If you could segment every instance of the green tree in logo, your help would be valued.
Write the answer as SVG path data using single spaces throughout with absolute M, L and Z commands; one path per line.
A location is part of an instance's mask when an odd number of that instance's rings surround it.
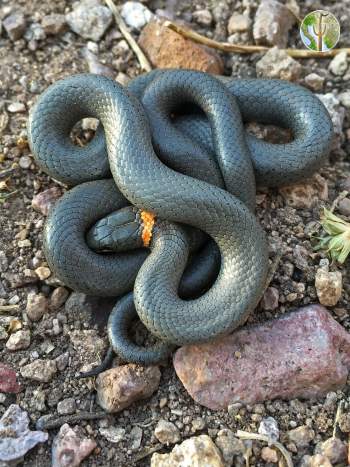
M 304 44 L 310 49 L 321 52 L 329 50 L 333 48 L 339 40 L 340 32 L 340 27 L 338 22 L 334 15 L 324 10 L 317 10 L 307 15 L 302 22 L 300 29 L 300 33 Z

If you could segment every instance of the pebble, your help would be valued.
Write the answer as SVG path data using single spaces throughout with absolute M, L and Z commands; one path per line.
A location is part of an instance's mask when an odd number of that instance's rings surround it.
M 264 446 L 261 452 L 261 456 L 264 461 L 268 463 L 278 463 L 278 455 L 275 449 L 274 449 L 267 446 Z
M 333 306 L 337 304 L 341 296 L 342 292 L 342 275 L 340 271 L 329 271 L 327 266 L 325 267 L 321 267 L 317 269 L 315 277 L 315 286 L 318 298 L 321 304 L 327 306 Z
M 7 34 L 12 41 L 16 41 L 22 37 L 26 29 L 26 23 L 25 18 L 23 13 L 19 11 L 11 14 L 5 18 L 2 22 L 4 28 Z
M 19 166 L 23 169 L 29 169 L 30 166 L 32 162 L 32 160 L 30 156 L 24 155 L 25 156 L 21 156 L 19 160 Z
M 315 454 L 320 454 L 326 457 L 332 464 L 336 464 L 345 462 L 347 458 L 347 445 L 342 441 L 338 438 L 332 437 L 317 445 L 315 450 Z
M 58 287 L 54 289 L 50 298 L 49 308 L 53 311 L 56 311 L 62 307 L 65 303 L 69 295 L 69 291 L 64 287 Z
M 285 48 L 287 45 L 289 31 L 296 21 L 296 18 L 286 6 L 275 0 L 262 0 L 259 4 L 259 6 L 256 12 L 253 27 L 253 36 L 257 44 L 259 44 L 276 46 L 280 48 Z
M 350 200 L 349 198 L 345 198 L 341 200 L 340 200 L 338 204 L 338 211 L 342 214 L 348 217 L 350 216 Z
M 346 51 L 342 51 L 335 56 L 330 63 L 328 68 L 333 74 L 337 76 L 341 76 L 344 75 L 348 67 L 347 57 L 347 53 Z
M 67 415 L 75 413 L 77 407 L 76 406 L 76 402 L 74 398 L 67 398 L 57 403 L 57 411 L 59 415 Z
M 17 381 L 17 376 L 15 371 L 7 365 L 3 363 L 0 362 L 0 392 L 3 393 L 12 393 L 16 394 L 16 393 L 20 392 L 21 388 L 18 382 Z
M 298 448 L 304 448 L 308 446 L 313 439 L 314 439 L 315 435 L 314 431 L 309 427 L 305 425 L 303 425 L 291 430 L 287 432 L 287 436 L 289 441 L 294 443 L 297 447 Z
M 273 440 L 278 441 L 280 435 L 277 421 L 272 417 L 265 417 L 261 422 L 258 429 L 258 433 L 267 436 Z
M 66 29 L 66 25 L 67 25 L 65 16 L 62 14 L 55 14 L 55 13 L 44 16 L 41 22 L 41 25 L 46 35 L 57 35 L 61 33 Z
M 341 93 L 338 95 L 338 98 L 341 104 L 348 109 L 350 108 L 350 91 L 346 91 Z
M 234 13 L 230 18 L 228 22 L 227 31 L 228 29 L 228 34 L 231 35 L 236 33 L 240 33 L 249 31 L 251 25 L 251 21 L 248 15 L 244 14 L 242 14 Z
M 325 78 L 321 76 L 316 73 L 309 73 L 304 79 L 305 83 L 311 90 L 316 91 L 320 91 L 323 89 Z
M 26 107 L 24 103 L 20 102 L 14 102 L 8 105 L 7 110 L 11 113 L 22 113 L 26 111 Z
M 175 444 L 179 442 L 181 438 L 180 433 L 177 427 L 171 422 L 161 419 L 158 423 L 155 429 L 154 433 L 156 438 L 163 444 L 169 445 L 170 444 Z
M 0 423 L 1 440 L 0 447 L 0 464 L 6 466 L 14 466 L 22 462 L 24 455 L 35 446 L 39 443 L 45 443 L 48 439 L 48 433 L 40 431 L 31 431 L 29 428 L 29 418 L 27 412 L 22 410 L 17 404 L 11 404 L 1 418 Z
M 268 78 L 276 78 L 291 81 L 296 81 L 300 77 L 302 70 L 302 66 L 295 60 L 291 57 L 283 50 L 281 50 L 276 47 L 272 47 L 271 49 L 267 51 L 264 55 L 256 64 L 256 71 L 258 76 Z
M 20 369 L 21 377 L 42 383 L 46 383 L 51 381 L 57 372 L 57 368 L 55 360 L 50 360 L 38 359 L 24 366 Z
M 278 308 L 279 300 L 279 290 L 274 287 L 268 287 L 264 293 L 263 297 L 261 301 L 261 305 L 263 309 L 264 310 L 274 310 Z
M 65 369 L 68 365 L 69 361 L 69 352 L 65 352 L 57 357 L 55 361 L 56 361 L 56 364 L 58 371 L 64 371 Z
M 91 453 L 97 446 L 96 442 L 92 439 L 84 437 L 84 435 L 79 433 L 81 431 L 78 426 L 73 429 L 67 424 L 62 425 L 57 435 L 54 439 L 52 447 L 52 467 L 78 467 L 84 459 L 91 454 Z
M 130 445 L 130 449 L 135 451 L 139 449 L 141 444 L 143 435 L 143 431 L 140 427 L 136 426 L 134 426 L 131 430 L 129 436 Z
M 96 42 L 100 40 L 113 21 L 113 17 L 112 13 L 108 7 L 104 6 L 97 0 L 83 0 L 76 5 L 72 12 L 68 13 L 66 16 L 66 20 L 71 30 L 85 39 L 90 39 Z
M 31 340 L 30 330 L 20 330 L 16 332 L 10 335 L 10 336 L 6 343 L 6 348 L 11 351 L 15 351 L 27 349 L 30 346 Z
M 215 443 L 220 450 L 221 453 L 226 465 L 233 465 L 233 462 L 236 457 L 242 455 L 245 451 L 245 447 L 243 441 L 236 437 L 232 431 L 228 429 L 221 429 L 217 434 L 216 438 Z
M 33 209 L 45 216 L 47 216 L 51 208 L 55 203 L 62 195 L 61 190 L 57 187 L 52 187 L 34 196 L 32 200 L 32 205 Z
M 161 374 L 159 368 L 155 366 L 143 367 L 133 364 L 127 364 L 106 371 L 98 375 L 96 382 L 97 400 L 100 406 L 106 411 L 111 413 L 118 412 L 132 404 L 134 401 L 150 397 L 159 385 Z
M 121 10 L 121 15 L 127 25 L 134 29 L 139 30 L 143 28 L 153 17 L 153 14 L 146 6 L 139 2 L 133 1 L 128 1 L 123 4 Z
M 35 273 L 39 279 L 43 281 L 43 280 L 48 279 L 51 275 L 51 271 L 48 267 L 44 266 L 41 266 L 35 269 Z
M 187 439 L 180 444 L 175 446 L 170 453 L 165 454 L 153 453 L 151 460 L 151 467 L 178 467 L 193 466 L 224 467 L 219 450 L 208 435 L 201 435 Z
M 89 72 L 94 74 L 101 75 L 113 78 L 115 74 L 113 70 L 109 67 L 101 63 L 96 55 L 87 48 L 85 48 L 84 51 L 84 56 L 87 62 L 89 70 Z
M 37 294 L 33 292 L 28 294 L 27 301 L 26 312 L 28 316 L 31 321 L 39 321 L 42 317 L 48 310 L 48 301 L 44 294 L 41 293 Z
M 207 49 L 187 39 L 163 25 L 163 20 L 152 20 L 145 26 L 140 35 L 139 44 L 146 54 L 154 67 L 159 68 L 182 68 L 202 71 L 215 74 L 223 74 L 223 63 L 220 57 L 216 52 Z
M 316 454 L 316 455 L 310 457 L 310 458 L 308 461 L 308 467 L 332 467 L 332 465 L 328 458 L 320 454 Z
M 192 16 L 194 21 L 198 24 L 202 26 L 210 26 L 212 23 L 213 19 L 212 15 L 210 11 L 206 9 L 201 9 L 193 12 Z
M 110 426 L 112 427 L 104 428 L 100 428 L 99 430 L 100 434 L 104 437 L 111 443 L 112 443 L 116 444 L 125 439 L 125 435 L 126 431 L 124 428 L 120 427 Z
M 279 192 L 285 200 L 286 204 L 294 208 L 309 209 L 315 205 L 319 200 L 328 201 L 328 185 L 327 180 L 317 173 L 310 179 L 306 180 L 303 182 L 285 186 L 279 188 Z
M 339 422 L 338 422 L 340 430 L 345 433 L 350 433 L 350 412 L 346 413 L 342 413 L 339 418 Z
M 327 310 L 319 305 L 312 305 L 289 313 L 280 318 L 257 325 L 241 329 L 228 336 L 210 343 L 184 346 L 177 350 L 174 357 L 174 365 L 177 375 L 193 399 L 200 404 L 214 410 L 227 409 L 228 405 L 237 402 L 251 404 L 277 398 L 288 399 L 318 397 L 345 385 L 349 368 L 349 350 L 350 337 L 341 325 L 335 321 Z M 240 358 L 235 357 L 236 351 L 240 351 Z M 262 354 L 269 357 L 262 360 Z

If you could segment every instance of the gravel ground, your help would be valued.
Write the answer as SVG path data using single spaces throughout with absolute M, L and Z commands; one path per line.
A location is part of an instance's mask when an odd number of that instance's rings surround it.
M 23 38 L 13 42 L 3 33 L 0 39 L 0 171 L 14 167 L 8 183 L 11 192 L 16 191 L 0 208 L 0 247 L 7 259 L 8 267 L 2 266 L 3 291 L 0 287 L 0 304 L 19 305 L 11 314 L 23 322 L 32 335 L 29 349 L 12 352 L 5 347 L 5 340 L 0 341 L 2 360 L 17 370 L 36 358 L 68 358 L 67 367 L 55 375 L 51 382 L 41 383 L 20 379 L 24 389 L 17 395 L 4 395 L 0 401 L 0 415 L 12 403 L 17 403 L 29 412 L 32 423 L 45 414 L 57 414 L 57 403 L 64 399 L 74 398 L 77 410 L 99 411 L 92 380 L 78 380 L 75 376 L 84 364 L 93 362 L 106 349 L 105 321 L 112 302 L 74 296 L 69 305 L 48 313 L 38 322 L 30 321 L 25 314 L 28 294 L 40 292 L 49 299 L 60 284 L 51 278 L 40 280 L 33 270 L 46 265 L 42 250 L 43 215 L 33 210 L 30 203 L 36 194 L 50 187 L 59 186 L 37 168 L 25 143 L 28 112 L 40 93 L 58 79 L 75 73 L 88 71 L 88 65 L 82 53 L 87 41 L 68 30 L 62 34 L 46 37 L 35 44 Z M 196 404 L 185 391 L 170 365 L 161 368 L 162 376 L 159 388 L 150 399 L 136 403 L 121 412 L 98 421 L 80 422 L 85 434 L 96 440 L 98 448 L 81 464 L 87 466 L 104 465 L 149 465 L 149 457 L 137 460 L 149 448 L 158 447 L 162 453 L 171 449 L 160 445 L 154 434 L 154 429 L 160 417 L 175 423 L 184 439 L 194 434 L 208 433 L 214 440 L 220 428 L 241 429 L 257 432 L 262 416 L 272 416 L 278 421 L 282 440 L 288 445 L 285 435 L 289 429 L 305 424 L 314 430 L 314 437 L 303 450 L 289 444 L 296 466 L 304 454 L 312 454 L 317 443 L 331 436 L 338 402 L 349 398 L 349 386 L 319 401 L 275 401 L 250 407 L 242 407 L 237 414 L 211 411 Z M 316 270 L 323 255 L 312 250 L 310 235 L 319 219 L 321 205 L 330 205 L 350 179 L 350 165 L 346 156 L 350 146 L 349 117 L 346 113 L 341 141 L 332 152 L 329 164 L 319 172 L 328 185 L 328 202 L 317 198 L 311 208 L 304 209 L 289 207 L 278 190 L 259 191 L 257 215 L 268 235 L 273 250 L 282 252 L 282 257 L 271 284 L 279 290 L 280 307 L 273 311 L 264 311 L 260 306 L 248 321 L 257 322 L 279 316 L 288 310 L 317 301 L 314 283 Z M 246 0 L 221 2 L 199 1 L 194 5 L 187 0 L 151 1 L 146 4 L 151 11 L 161 8 L 173 9 L 176 17 L 188 22 L 195 30 L 220 40 L 227 40 L 227 21 L 233 12 L 241 12 L 249 3 L 252 17 L 258 4 Z M 98 55 L 100 62 L 110 67 L 119 80 L 139 74 L 138 63 L 131 51 L 125 48 L 117 28 L 113 25 L 98 45 Z M 72 7 L 72 1 L 2 0 L 0 14 L 3 18 L 11 8 L 20 7 L 25 13 L 28 25 L 51 13 L 67 13 Z M 303 67 L 302 78 L 313 71 L 326 78 L 322 93 L 347 91 L 347 76 L 334 76 L 328 71 L 329 59 L 300 61 Z M 325 7 L 337 16 L 343 29 L 340 46 L 350 43 L 348 1 L 320 2 L 300 2 L 301 16 L 312 10 Z M 226 54 L 222 56 L 225 66 L 225 74 L 237 77 L 256 77 L 255 66 L 261 55 L 242 56 Z M 350 276 L 346 265 L 337 267 L 343 274 L 343 293 L 332 314 L 346 329 L 350 329 L 350 321 L 347 310 L 350 298 Z M 58 430 L 51 430 L 48 442 L 26 454 L 24 466 L 50 465 L 52 440 Z M 70 338 L 72 331 L 87 331 L 95 346 L 92 357 L 75 349 Z M 99 429 L 111 424 L 125 428 L 125 435 L 121 442 L 114 445 L 101 436 Z M 194 9 L 205 9 L 212 12 L 214 20 L 211 26 L 200 26 L 192 19 Z M 254 443 L 250 466 L 266 465 L 260 455 L 263 444 Z M 8 106 L 12 103 L 24 103 L 24 111 L 11 113 Z M 290 43 L 301 47 L 296 27 L 291 34 Z M 79 130 L 80 139 L 89 138 L 91 133 Z M 246 33 L 239 40 L 252 42 Z M 1 130 L 1 124 L 8 116 L 8 124 Z M 95 311 L 106 311 L 97 317 Z M 270 129 L 267 133 L 276 134 Z

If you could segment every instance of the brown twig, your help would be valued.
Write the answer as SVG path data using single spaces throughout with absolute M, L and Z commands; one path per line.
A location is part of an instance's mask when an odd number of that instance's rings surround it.
M 333 429 L 332 437 L 335 438 L 336 438 L 339 421 L 340 417 L 343 412 L 344 402 L 344 400 L 341 400 L 338 405 L 334 422 Z
M 240 439 L 247 440 L 256 440 L 265 441 L 269 446 L 273 446 L 275 447 L 280 451 L 284 458 L 286 462 L 288 467 L 293 467 L 293 464 L 292 459 L 289 453 L 285 447 L 280 443 L 278 441 L 274 440 L 267 436 L 253 433 L 251 433 L 244 431 L 238 430 L 236 434 Z
M 92 412 L 79 412 L 81 413 L 70 415 L 65 415 L 60 417 L 54 418 L 48 418 L 50 419 L 43 418 L 39 419 L 36 423 L 36 430 L 49 430 L 57 428 L 61 426 L 66 423 L 71 424 L 79 422 L 83 420 L 95 420 L 105 418 L 109 415 L 104 412 L 90 413 Z
M 179 25 L 167 19 L 163 24 L 170 29 L 193 41 L 204 45 L 208 47 L 217 49 L 224 52 L 246 54 L 266 52 L 272 48 L 270 47 L 255 45 L 232 44 L 224 42 L 219 42 L 204 36 L 192 30 Z M 335 49 L 325 52 L 319 52 L 306 49 L 296 49 L 288 48 L 283 50 L 290 56 L 294 58 L 330 58 L 335 56 L 340 52 L 345 51 L 350 54 L 350 48 L 341 48 Z
M 125 23 L 119 13 L 117 8 L 112 0 L 105 0 L 105 2 L 114 15 L 116 23 L 120 31 L 126 40 L 129 44 L 136 56 L 139 62 L 142 69 L 143 70 L 148 72 L 152 70 L 152 66 L 130 33 Z

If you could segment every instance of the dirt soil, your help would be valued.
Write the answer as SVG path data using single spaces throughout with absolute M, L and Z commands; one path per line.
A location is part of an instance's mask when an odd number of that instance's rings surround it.
M 15 167 L 8 182 L 10 191 L 16 191 L 0 208 L 0 250 L 4 251 L 9 265 L 2 277 L 1 304 L 19 304 L 18 309 L 12 312 L 31 330 L 31 346 L 26 350 L 10 352 L 1 340 L 2 361 L 19 371 L 22 366 L 38 357 L 54 359 L 68 351 L 69 365 L 49 383 L 38 383 L 19 377 L 24 389 L 17 395 L 6 395 L 0 399 L 0 416 L 11 403 L 17 403 L 29 413 L 33 425 L 42 415 L 57 414 L 57 402 L 70 397 L 74 399 L 78 410 L 101 411 L 95 400 L 93 380 L 79 380 L 75 376 L 85 362 L 84 356 L 74 349 L 69 335 L 72 331 L 93 330 L 106 342 L 105 320 L 112 303 L 89 299 L 72 314 L 64 306 L 58 311 L 47 313 L 39 322 L 29 322 L 24 315 L 29 292 L 42 292 L 48 299 L 59 284 L 51 279 L 40 281 L 31 272 L 45 263 L 42 247 L 42 231 L 44 216 L 32 209 L 31 202 L 34 196 L 48 187 L 60 186 L 39 170 L 32 159 L 26 169 L 22 158 L 30 153 L 25 143 L 28 112 L 40 94 L 52 83 L 60 78 L 89 70 L 82 52 L 87 41 L 68 31 L 39 41 L 35 50 L 31 51 L 25 38 L 12 43 L 3 32 L 0 38 L 0 117 L 6 114 L 10 120 L 0 135 L 1 171 Z M 292 453 L 296 466 L 303 454 L 312 454 L 317 443 L 331 436 L 337 406 L 340 400 L 349 401 L 349 385 L 330 398 L 317 401 L 276 401 L 241 408 L 237 417 L 224 411 L 215 412 L 197 405 L 186 392 L 170 364 L 162 370 L 161 385 L 150 399 L 136 403 L 119 413 L 101 420 L 78 422 L 86 435 L 96 440 L 98 448 L 81 464 L 85 466 L 117 466 L 149 465 L 150 457 L 138 458 L 146 450 L 158 445 L 154 430 L 158 420 L 164 418 L 175 423 L 184 439 L 194 434 L 192 421 L 199 418 L 203 420 L 202 428 L 195 434 L 206 433 L 214 439 L 220 428 L 241 429 L 256 432 L 263 416 L 272 416 L 278 421 L 283 442 L 285 433 L 293 427 L 306 424 L 314 429 L 315 437 L 306 449 Z M 249 317 L 249 322 L 257 322 L 279 316 L 287 311 L 309 303 L 318 302 L 313 280 L 322 255 L 313 251 L 309 235 L 319 219 L 321 206 L 331 204 L 341 191 L 344 182 L 350 175 L 348 154 L 350 143 L 345 135 L 350 126 L 349 116 L 345 116 L 343 141 L 331 154 L 329 163 L 319 172 L 328 184 L 328 202 L 317 199 L 311 209 L 295 209 L 287 205 L 277 190 L 259 191 L 257 214 L 274 248 L 283 254 L 271 284 L 280 291 L 280 307 L 274 312 L 264 312 L 260 307 Z M 243 4 L 251 3 L 253 16 L 258 3 L 233 1 L 219 2 L 200 0 L 194 3 L 184 0 L 164 2 L 151 0 L 146 4 L 153 12 L 158 8 L 173 8 L 176 17 L 186 21 L 196 30 L 219 40 L 227 39 L 226 21 L 233 12 L 243 12 Z M 140 73 L 137 60 L 131 52 L 125 55 L 118 46 L 121 39 L 114 24 L 98 45 L 100 61 L 110 67 L 116 75 L 121 72 L 132 78 Z M 1 0 L 0 14 L 9 7 L 21 7 L 28 22 L 39 22 L 48 13 L 67 13 L 74 3 L 67 0 Z M 326 8 L 335 14 L 341 23 L 342 34 L 339 46 L 350 44 L 348 1 L 316 2 L 300 2 L 301 16 L 312 10 Z M 348 89 L 348 83 L 341 77 L 335 77 L 327 70 L 329 59 L 300 61 L 304 68 L 303 75 L 316 72 L 326 78 L 323 92 L 340 92 Z M 225 73 L 237 77 L 256 77 L 255 66 L 261 55 L 243 56 L 223 54 Z M 350 277 L 346 265 L 337 268 L 343 273 L 343 292 L 339 303 L 331 311 L 334 318 L 349 330 Z M 25 457 L 24 466 L 51 466 L 51 443 L 58 430 L 51 430 L 48 442 L 33 449 Z M 99 433 L 98 429 L 111 423 L 126 428 L 125 438 L 114 446 Z M 201 27 L 191 19 L 194 9 L 209 9 L 215 17 L 212 26 Z M 263 444 L 254 443 L 250 466 L 266 465 L 260 455 Z M 297 245 L 305 249 L 307 266 L 302 270 L 296 256 Z M 8 105 L 15 102 L 25 103 L 26 111 L 21 113 L 8 113 Z M 292 32 L 290 43 L 301 47 L 296 27 Z M 141 445 L 135 439 L 135 426 L 142 429 Z M 53 321 L 58 318 L 58 331 L 53 331 Z M 171 449 L 164 446 L 158 452 L 166 452 Z

